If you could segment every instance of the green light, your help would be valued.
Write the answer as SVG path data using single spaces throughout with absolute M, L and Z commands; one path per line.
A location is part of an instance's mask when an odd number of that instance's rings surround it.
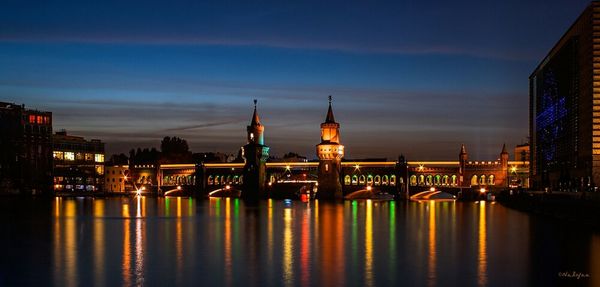
M 216 208 L 215 212 L 216 216 L 220 216 L 220 204 L 221 198 L 217 198 L 216 201 Z
M 167 196 L 165 199 L 165 215 L 168 216 L 169 216 L 170 212 L 170 200 Z
M 193 210 L 192 205 L 193 207 L 193 201 L 192 197 L 189 197 L 188 200 L 188 215 L 191 217 L 193 214 Z
M 239 199 L 237 198 L 235 199 L 234 200 L 234 215 L 237 219 L 239 212 Z

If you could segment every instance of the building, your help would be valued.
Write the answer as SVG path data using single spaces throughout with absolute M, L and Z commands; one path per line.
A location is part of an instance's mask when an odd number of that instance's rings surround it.
M 529 77 L 530 89 L 530 132 L 531 158 L 530 173 L 533 189 L 541 189 L 579 191 L 595 189 L 600 183 L 600 2 L 592 2 L 575 21 L 544 58 Z
M 68 135 L 66 131 L 59 131 L 53 137 L 54 179 L 54 192 L 94 192 L 103 191 L 105 167 L 104 143 L 97 139 L 85 140 L 83 137 Z
M 26 109 L 24 105 L 18 105 L 11 103 L 0 102 L 0 152 L 0 193 L 11 193 L 34 194 L 52 191 L 52 113 L 48 112 Z
M 104 189 L 106 192 L 115 193 L 131 191 L 130 184 L 125 184 L 128 182 L 129 166 L 127 165 L 106 165 L 105 168 L 105 180 Z
M 316 195 L 320 198 L 337 199 L 342 198 L 342 189 L 340 177 L 341 169 L 341 162 L 344 155 L 344 147 L 340 142 L 340 134 L 339 132 L 340 124 L 335 121 L 332 108 L 332 97 L 329 95 L 329 105 L 327 114 L 324 122 L 320 124 L 321 130 L 321 141 L 316 147 L 316 152 L 319 159 L 318 174 L 319 191 Z
M 516 161 L 529 161 L 530 159 L 530 148 L 528 143 L 524 143 L 526 144 L 521 144 L 517 145 L 514 149 L 514 156 L 513 160 Z

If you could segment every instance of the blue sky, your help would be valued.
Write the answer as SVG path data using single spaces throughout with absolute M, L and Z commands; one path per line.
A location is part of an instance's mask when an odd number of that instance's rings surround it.
M 235 153 L 245 140 L 245 128 L 251 116 L 252 99 L 257 98 L 262 119 L 266 127 L 266 142 L 277 156 L 292 150 L 314 158 L 314 146 L 319 142 L 319 124 L 324 120 L 328 95 L 333 95 L 336 119 L 342 124 L 342 139 L 349 157 L 395 157 L 402 153 L 410 159 L 455 159 L 463 142 L 475 159 L 494 159 L 504 142 L 510 147 L 526 140 L 528 132 L 528 76 L 552 46 L 586 6 L 588 1 L 508 1 L 396 1 L 392 2 L 314 1 L 167 1 L 73 1 L 3 1 L 0 8 L 0 99 L 54 112 L 54 128 L 106 141 L 108 152 L 124 152 L 134 147 L 158 146 L 163 136 L 179 136 L 187 139 L 194 151 L 216 151 Z

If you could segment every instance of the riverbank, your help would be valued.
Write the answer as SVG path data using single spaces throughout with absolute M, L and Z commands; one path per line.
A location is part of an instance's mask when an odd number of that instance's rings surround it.
M 497 201 L 507 207 L 534 214 L 551 217 L 557 219 L 592 227 L 596 229 L 600 229 L 600 193 L 596 192 L 552 192 L 548 193 L 531 191 L 524 192 L 506 191 L 500 194 L 496 197 Z

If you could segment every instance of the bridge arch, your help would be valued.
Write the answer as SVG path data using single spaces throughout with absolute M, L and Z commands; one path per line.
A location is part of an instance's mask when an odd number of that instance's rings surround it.
M 352 178 L 351 182 L 352 184 L 353 185 L 357 185 L 358 183 L 358 177 L 357 175 L 353 175 Z
M 495 177 L 494 175 L 490 175 L 488 178 L 488 184 L 491 185 L 495 185 Z
M 480 185 L 485 185 L 486 183 L 486 177 L 485 175 L 481 175 L 480 178 L 480 182 L 479 180 Z
M 411 186 L 416 186 L 417 184 L 417 179 L 416 175 L 411 175 L 409 182 Z
M 478 177 L 477 175 L 473 175 L 471 179 L 471 186 L 477 186 L 478 184 Z
M 372 186 L 373 184 L 373 176 L 369 174 L 367 177 L 367 186 Z
M 374 185 L 377 186 L 381 185 L 381 177 L 380 175 L 376 175 L 374 178 Z
M 351 183 L 351 176 L 349 175 L 345 175 L 344 180 L 344 185 L 350 185 Z
M 364 185 L 366 180 L 365 176 L 364 175 L 360 175 L 359 180 L 359 185 Z
M 389 177 L 387 175 L 383 175 L 382 178 L 382 185 L 383 185 L 387 186 L 389 183 Z
M 395 186 L 396 184 L 396 177 L 395 175 L 391 175 L 390 180 L 390 184 L 391 186 Z

